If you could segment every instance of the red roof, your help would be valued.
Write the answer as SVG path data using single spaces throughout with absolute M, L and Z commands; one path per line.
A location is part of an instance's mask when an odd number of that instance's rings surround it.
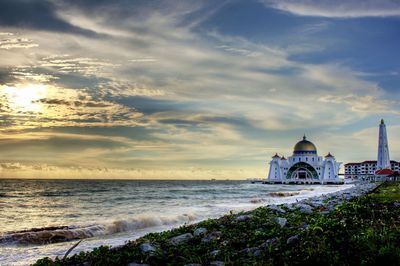
M 386 176 L 391 175 L 395 172 L 390 169 L 380 169 L 382 170 L 378 170 L 374 173 L 377 175 L 382 175 Z
M 346 163 L 345 166 L 355 165 L 368 164 L 375 164 L 378 162 L 375 160 L 365 160 L 367 161 L 359 162 L 354 162 Z M 393 160 L 389 161 L 392 163 L 390 164 L 399 164 L 400 162 Z

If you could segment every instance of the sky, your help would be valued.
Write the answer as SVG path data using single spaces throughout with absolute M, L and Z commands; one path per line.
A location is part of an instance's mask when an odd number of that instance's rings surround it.
M 267 176 L 269 159 L 275 154 L 290 156 L 294 145 L 304 135 L 317 146 L 319 155 L 333 154 L 342 163 L 376 159 L 379 119 L 384 118 L 387 126 L 391 159 L 400 161 L 400 1 L 390 0 L 296 0 L 175 0 L 0 0 L 0 178 L 129 178 L 152 179 L 242 179 Z

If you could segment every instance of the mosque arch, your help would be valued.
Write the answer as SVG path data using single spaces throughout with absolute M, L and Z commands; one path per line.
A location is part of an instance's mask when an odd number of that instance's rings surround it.
M 290 168 L 287 173 L 286 178 L 289 179 L 317 179 L 318 181 L 319 177 L 318 174 L 314 167 L 313 168 L 310 164 L 303 162 L 299 162 L 290 167 Z

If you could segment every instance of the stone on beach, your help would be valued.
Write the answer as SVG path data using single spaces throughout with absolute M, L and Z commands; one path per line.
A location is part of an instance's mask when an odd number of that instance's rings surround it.
M 211 233 L 204 237 L 201 241 L 201 242 L 205 243 L 215 240 L 219 240 L 221 237 L 222 233 L 219 231 L 215 231 Z
M 211 263 L 210 261 L 210 266 L 224 266 L 225 265 L 224 262 L 220 261 L 212 261 Z
M 274 237 L 276 238 L 269 239 L 265 241 L 265 242 L 260 245 L 260 247 L 264 247 L 273 246 L 273 247 L 278 245 L 279 243 L 279 242 L 278 238 Z
M 285 210 L 281 208 L 276 205 L 270 205 L 266 208 L 268 208 L 275 211 L 276 212 L 282 214 L 286 213 L 286 212 Z
M 286 218 L 278 217 L 274 220 L 281 226 L 279 227 L 285 227 L 287 223 L 287 219 Z
M 252 217 L 252 215 L 242 215 L 240 216 L 239 216 L 235 218 L 235 221 L 239 221 L 240 222 L 250 220 Z
M 220 253 L 220 250 L 215 250 L 210 252 L 210 256 L 215 257 Z
M 193 236 L 191 233 L 184 233 L 186 234 L 179 235 L 175 237 L 173 237 L 169 239 L 169 243 L 172 245 L 178 245 L 187 242 L 194 237 Z
M 287 244 L 291 244 L 297 242 L 298 238 L 299 240 L 299 235 L 295 235 L 290 237 L 287 239 Z
M 300 212 L 303 213 L 310 214 L 314 211 L 311 211 L 314 209 L 309 205 L 305 204 L 297 204 L 297 208 L 298 207 Z
M 157 248 L 151 244 L 149 243 L 144 243 L 140 245 L 140 249 L 142 253 L 155 253 L 157 250 Z
M 200 227 L 196 229 L 193 234 L 195 236 L 193 237 L 201 236 L 205 235 L 207 233 L 207 229 L 203 227 Z

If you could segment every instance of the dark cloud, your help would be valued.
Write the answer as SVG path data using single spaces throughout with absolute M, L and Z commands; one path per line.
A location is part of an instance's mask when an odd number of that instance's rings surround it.
M 0 26 L 7 26 L 51 31 L 64 32 L 70 32 L 93 36 L 97 34 L 94 32 L 80 28 L 70 24 L 56 15 L 56 7 L 52 2 L 44 0 L 0 0 Z
M 160 112 L 177 111 L 192 110 L 192 112 L 195 108 L 194 104 L 190 102 L 184 102 L 186 103 L 170 100 L 163 100 L 146 97 L 135 96 L 133 97 L 126 97 L 121 99 L 120 98 L 118 102 L 127 106 L 132 107 L 142 113 L 147 114 L 152 114 Z
M 99 102 L 89 101 L 68 101 L 61 99 L 48 99 L 45 98 L 35 101 L 36 102 L 44 104 L 53 105 L 63 105 L 67 106 L 84 107 L 108 107 L 111 105 L 108 103 Z
M 10 70 L 8 69 L 0 69 L 0 84 L 5 84 L 10 83 L 15 81 L 17 79 L 12 75 L 10 74 Z

